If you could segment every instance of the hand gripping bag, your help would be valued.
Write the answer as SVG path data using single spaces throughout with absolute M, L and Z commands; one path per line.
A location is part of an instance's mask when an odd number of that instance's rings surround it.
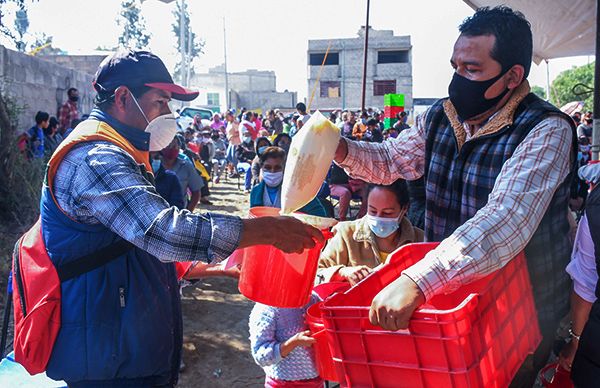
M 330 121 L 317 110 L 293 138 L 290 147 L 286 163 L 281 196 L 281 214 L 289 214 L 308 204 L 317 194 L 326 177 L 327 173 L 334 158 L 340 137 L 340 130 Z

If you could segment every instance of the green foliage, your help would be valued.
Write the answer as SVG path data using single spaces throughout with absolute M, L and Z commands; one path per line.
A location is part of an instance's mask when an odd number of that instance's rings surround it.
M 531 87 L 531 92 L 535 94 L 539 97 L 543 99 L 546 99 L 546 92 L 544 88 L 540 86 L 536 85 L 535 85 Z
M 593 93 L 588 93 L 581 95 L 577 95 L 582 91 L 587 89 L 584 87 L 577 87 L 575 91 L 573 89 L 577 84 L 582 84 L 591 89 L 594 85 L 594 62 L 578 67 L 574 67 L 559 74 L 557 78 L 552 82 L 551 91 L 551 99 L 552 103 L 559 107 L 571 101 L 585 101 L 585 110 L 591 110 L 593 106 Z
M 176 19 L 172 25 L 172 30 L 176 37 L 177 41 L 176 48 L 179 54 L 183 50 L 187 59 L 186 61 L 190 67 L 189 72 L 191 77 L 194 73 L 193 60 L 203 53 L 204 41 L 200 39 L 198 39 L 195 33 L 191 31 L 189 10 L 185 1 L 181 2 L 177 1 L 177 5 L 176 10 L 172 12 Z M 181 55 L 178 55 L 178 61 L 175 66 L 174 77 L 180 82 L 185 83 L 184 75 L 185 77 L 187 72 L 181 70 L 188 70 L 182 66 Z M 180 26 L 182 22 L 183 28 L 181 31 Z M 183 8 L 182 10 L 181 3 L 183 3 Z M 179 34 L 182 30 L 183 34 Z
M 118 25 L 123 28 L 119 41 L 119 46 L 134 49 L 142 49 L 147 48 L 150 39 L 150 35 L 146 30 L 146 24 L 141 12 L 141 6 L 138 0 L 122 0 L 122 7 L 119 18 L 117 20 Z
M 8 85 L 4 84 L 0 91 L 0 220 L 2 225 L 6 225 L 16 223 L 22 226 L 27 226 L 33 223 L 39 214 L 39 203 L 45 166 L 44 161 L 40 159 L 29 160 L 18 150 L 17 143 L 19 135 L 17 117 L 24 107 L 18 104 L 16 98 L 7 93 Z

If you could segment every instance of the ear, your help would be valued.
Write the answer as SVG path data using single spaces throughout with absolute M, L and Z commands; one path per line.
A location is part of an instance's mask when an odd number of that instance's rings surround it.
M 130 92 L 126 86 L 120 86 L 115 90 L 114 105 L 113 103 L 114 108 L 121 112 L 126 112 L 128 104 L 131 102 L 127 100 L 129 100 L 130 96 Z
M 519 86 L 523 82 L 524 78 L 525 70 L 522 65 L 514 65 L 507 73 L 507 88 L 512 90 Z

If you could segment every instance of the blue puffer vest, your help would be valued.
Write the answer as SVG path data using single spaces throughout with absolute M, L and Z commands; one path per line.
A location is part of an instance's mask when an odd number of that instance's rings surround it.
M 61 287 L 62 299 L 61 319 L 62 324 L 47 367 L 47 375 L 52 378 L 64 380 L 71 386 L 134 386 L 175 385 L 177 380 L 182 344 L 182 328 L 179 290 L 174 265 L 164 263 L 138 248 L 133 248 L 125 254 L 99 268 L 62 283 Z M 43 238 L 49 255 L 55 266 L 66 263 L 99 250 L 121 239 L 104 225 L 84 225 L 69 218 L 55 203 L 49 185 L 44 185 L 41 202 L 41 218 Z M 104 132 L 124 140 L 110 127 L 103 122 L 95 134 L 93 129 L 79 139 L 67 138 L 68 143 L 97 139 L 97 133 Z M 50 163 L 60 163 L 61 158 L 53 158 Z

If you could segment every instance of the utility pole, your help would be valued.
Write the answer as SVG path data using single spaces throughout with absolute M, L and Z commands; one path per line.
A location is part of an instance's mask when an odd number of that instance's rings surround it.
M 184 41 L 185 37 L 184 32 L 184 12 L 183 8 L 184 6 L 184 0 L 180 0 L 179 3 L 180 12 L 179 17 L 179 28 L 180 54 L 181 58 L 180 67 L 181 82 L 185 85 L 185 46 Z
M 365 110 L 366 87 L 367 67 L 368 47 L 369 25 L 370 0 L 367 0 L 366 21 L 365 29 L 364 46 L 363 74 L 362 83 L 362 93 L 361 108 L 361 112 Z
M 225 92 L 226 110 L 231 108 L 230 103 L 230 99 L 228 81 L 227 59 L 227 53 L 226 34 L 225 17 L 223 17 L 223 25 L 224 47 L 224 68 L 225 88 Z
M 185 86 L 189 87 L 190 85 L 192 62 L 193 58 L 192 57 L 192 32 L 191 27 L 188 23 L 188 31 L 187 50 L 186 71 L 186 81 Z
M 346 79 L 345 75 L 346 69 L 346 59 L 345 42 L 342 38 L 341 45 L 342 43 L 342 66 L 341 73 L 342 83 L 341 87 L 342 99 L 342 110 L 346 110 Z

